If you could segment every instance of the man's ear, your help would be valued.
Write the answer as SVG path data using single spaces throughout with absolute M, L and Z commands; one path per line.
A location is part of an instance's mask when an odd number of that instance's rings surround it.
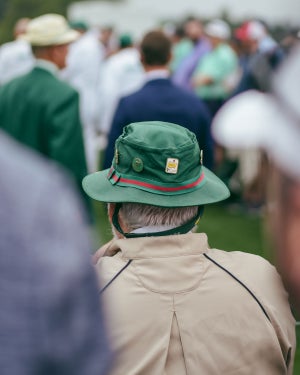
M 109 221 L 113 229 L 113 233 L 114 233 L 116 237 L 120 238 L 124 238 L 124 235 L 119 232 L 115 227 L 112 222 L 112 220 L 116 207 L 116 203 L 109 203 L 108 206 L 108 215 Z M 120 226 L 124 232 L 127 232 L 128 230 L 127 226 L 124 223 L 121 216 L 119 214 L 118 219 L 118 221 Z
M 56 60 L 57 52 L 57 48 L 54 46 L 49 46 L 47 49 L 47 55 L 49 59 L 50 60 L 55 62 Z
M 143 66 L 145 66 L 145 61 L 143 53 L 140 51 L 140 61 Z

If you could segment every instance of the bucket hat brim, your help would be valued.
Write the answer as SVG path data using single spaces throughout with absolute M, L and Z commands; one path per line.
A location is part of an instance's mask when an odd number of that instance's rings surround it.
M 107 177 L 109 169 L 98 172 L 88 175 L 83 179 L 82 186 L 87 195 L 96 200 L 101 202 L 112 203 L 137 203 L 146 204 L 163 207 L 182 207 L 203 205 L 221 201 L 229 197 L 230 193 L 227 187 L 216 175 L 206 168 L 202 166 L 202 170 L 205 177 L 205 182 L 197 189 L 193 191 L 174 195 L 166 195 L 155 193 L 153 193 L 132 187 L 125 187 L 112 184 Z

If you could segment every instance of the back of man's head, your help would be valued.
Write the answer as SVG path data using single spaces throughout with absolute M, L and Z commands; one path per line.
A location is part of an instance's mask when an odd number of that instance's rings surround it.
M 164 66 L 168 64 L 171 56 L 171 40 L 166 34 L 158 30 L 154 30 L 156 31 L 151 31 L 146 34 L 142 40 L 140 47 L 142 59 L 142 63 L 147 66 Z
M 131 36 L 132 35 L 125 33 L 127 34 L 122 34 L 119 38 L 119 48 L 121 49 L 128 48 L 133 46 L 133 40 Z

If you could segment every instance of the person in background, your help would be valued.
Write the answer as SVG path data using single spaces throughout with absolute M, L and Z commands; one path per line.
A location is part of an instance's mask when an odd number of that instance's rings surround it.
M 292 301 L 300 313 L 300 264 L 299 241 L 300 215 L 300 176 L 299 159 L 300 137 L 300 115 L 298 99 L 300 80 L 299 68 L 300 58 L 299 45 L 291 54 L 275 76 L 273 77 L 272 92 L 267 95 L 254 90 L 240 95 L 228 102 L 219 113 L 214 122 L 213 127 L 215 138 L 228 148 L 232 147 L 246 149 L 255 147 L 263 150 L 267 153 L 272 166 L 266 180 L 268 187 L 268 203 L 267 207 L 271 224 L 271 240 L 276 250 L 276 261 L 290 294 Z
M 81 179 L 87 173 L 82 133 L 82 128 L 79 113 L 79 95 L 74 89 L 57 77 L 59 70 L 65 67 L 68 45 L 78 38 L 78 32 L 70 29 L 64 17 L 57 14 L 46 14 L 31 20 L 28 24 L 26 31 L 23 37 L 32 47 L 33 53 L 36 59 L 36 64 L 30 72 L 9 82 L 0 88 L 0 127 L 20 142 L 24 144 L 65 167 L 70 172 L 77 183 L 77 185 L 81 190 Z
M 101 79 L 103 66 L 103 62 L 105 55 L 104 47 L 99 40 L 99 32 L 94 29 L 89 29 L 88 25 L 82 21 L 74 21 L 69 24 L 72 28 L 80 33 L 80 37 L 70 45 L 66 61 L 66 66 L 60 73 L 62 78 L 78 91 L 80 98 L 80 111 L 83 129 L 83 134 L 87 164 L 89 172 L 96 171 L 98 167 L 98 140 L 97 133 L 100 126 L 100 121 L 103 108 L 101 96 Z
M 267 52 L 272 51 L 278 47 L 278 44 L 269 31 L 266 22 L 256 19 L 257 20 L 252 20 L 253 25 L 252 27 L 256 28 L 256 36 L 258 43 L 258 48 L 260 52 Z
M 173 82 L 183 88 L 187 90 L 192 92 L 193 88 L 191 80 L 195 69 L 205 54 L 210 51 L 211 47 L 209 42 L 204 35 L 203 30 L 203 26 L 200 20 L 193 18 L 187 20 L 184 26 L 184 30 L 187 37 L 192 41 L 193 47 L 190 53 L 185 57 L 172 77 Z
M 144 72 L 140 59 L 140 54 L 138 50 L 134 45 L 132 38 L 129 34 L 122 34 L 119 39 L 119 50 L 106 59 L 103 66 L 103 71 L 101 83 L 101 92 L 100 96 L 102 101 L 102 112 L 100 124 L 100 131 L 106 135 L 109 134 L 112 121 L 119 99 L 124 96 L 128 95 L 140 88 L 143 84 Z
M 252 20 L 244 23 L 238 28 L 236 29 L 234 34 L 236 39 L 240 42 L 243 52 L 241 59 L 241 66 L 243 69 L 243 73 L 239 82 L 235 90 L 233 91 L 232 96 L 251 89 L 256 89 L 265 92 L 269 91 L 272 74 L 280 65 L 284 59 L 284 54 L 282 49 L 275 40 L 271 37 L 266 28 L 262 23 L 256 20 Z
M 237 55 L 228 43 L 231 33 L 229 25 L 223 20 L 216 19 L 208 23 L 204 29 L 206 36 L 207 36 L 212 47 L 212 50 L 203 57 L 198 64 L 193 74 L 192 82 L 195 92 L 206 104 L 210 110 L 212 118 L 229 96 L 232 88 L 228 86 L 229 79 L 238 71 L 238 62 Z
M 105 53 L 105 58 L 107 58 L 118 50 L 118 42 L 116 34 L 114 27 L 110 25 L 106 25 L 101 28 L 100 33 L 100 38 L 99 36 L 100 41 L 104 47 Z
M 43 375 L 48 374 L 71 375 L 108 375 L 112 361 L 112 356 L 107 338 L 106 323 L 104 318 L 95 274 L 90 261 L 90 245 L 84 227 L 84 212 L 72 185 L 60 169 L 8 137 L 4 132 L 0 131 L 0 201 L 0 296 L 1 300 L 0 319 L 0 363 L 1 375 Z
M 161 31 L 154 30 L 147 33 L 143 38 L 140 45 L 141 61 L 145 71 L 145 83 L 139 90 L 128 96 L 121 98 L 115 113 L 112 124 L 105 155 L 104 168 L 109 168 L 114 154 L 114 143 L 126 125 L 133 122 L 161 120 L 167 122 L 178 123 L 195 132 L 204 156 L 204 164 L 210 167 L 213 167 L 213 149 L 210 131 L 210 124 L 211 120 L 206 106 L 192 93 L 190 93 L 174 84 L 170 79 L 169 66 L 171 55 L 171 40 Z
M 0 48 L 0 86 L 8 82 L 12 79 L 24 74 L 28 72 L 33 68 L 34 62 L 34 58 L 31 49 L 30 44 L 26 41 L 22 39 L 22 36 L 26 31 L 27 26 L 30 19 L 26 18 L 20 18 L 16 23 L 14 29 L 14 39 L 16 40 L 3 44 Z
M 169 67 L 170 67 L 170 71 L 173 76 L 179 67 L 184 59 L 189 55 L 193 47 L 193 45 L 192 41 L 188 38 L 187 37 L 184 29 L 184 25 L 180 24 L 175 27 L 175 29 L 172 34 L 172 58 Z
M 228 252 L 210 248 L 205 233 L 191 233 L 194 227 L 202 217 L 204 205 L 227 199 L 229 190 L 218 177 L 202 165 L 202 156 L 196 136 L 187 129 L 178 125 L 156 121 L 129 124 L 115 143 L 115 156 L 110 169 L 88 175 L 83 181 L 83 187 L 87 194 L 95 200 L 108 203 L 108 214 L 115 238 L 100 250 L 103 255 L 95 265 L 102 283 L 101 292 L 110 321 L 111 344 L 118 356 L 110 375 L 136 374 L 151 375 L 185 375 L 256 374 L 273 375 L 292 374 L 296 343 L 295 336 L 295 321 L 291 313 L 287 294 L 274 267 L 261 257 L 243 252 Z
M 287 29 L 284 35 L 280 41 L 280 45 L 284 52 L 286 56 L 298 45 L 300 44 L 300 28 L 295 26 Z
M 212 48 L 199 62 L 193 74 L 192 83 L 196 95 L 205 103 L 209 110 L 212 119 L 217 112 L 229 96 L 232 90 L 231 83 L 232 77 L 238 72 L 238 61 L 235 53 L 228 43 L 231 33 L 229 25 L 224 20 L 216 19 L 207 23 L 204 29 L 205 34 L 209 41 Z M 222 148 L 216 142 L 214 145 L 215 167 L 216 173 L 225 181 L 232 172 L 231 166 L 227 161 L 223 147 Z

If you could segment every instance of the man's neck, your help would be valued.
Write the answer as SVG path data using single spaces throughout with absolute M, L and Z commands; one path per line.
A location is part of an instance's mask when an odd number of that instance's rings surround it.
M 168 72 L 168 66 L 166 65 L 148 65 L 144 64 L 143 66 L 144 70 L 146 73 L 148 72 L 160 70 L 167 70 Z

